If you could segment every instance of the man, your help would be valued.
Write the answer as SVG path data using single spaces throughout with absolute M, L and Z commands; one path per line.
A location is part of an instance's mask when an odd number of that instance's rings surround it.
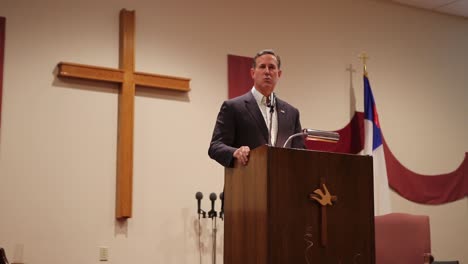
M 255 86 L 244 95 L 225 101 L 222 105 L 218 115 L 208 153 L 210 157 L 225 167 L 233 167 L 235 158 L 243 165 L 247 164 L 249 157 L 250 150 L 262 145 L 268 144 L 274 146 L 282 147 L 289 136 L 301 132 L 301 127 L 298 110 L 284 101 L 277 98 L 273 92 L 282 74 L 280 57 L 272 50 L 261 50 L 254 58 L 250 72 Z M 294 139 L 288 147 L 299 148 L 305 148 L 303 137 L 299 137 Z

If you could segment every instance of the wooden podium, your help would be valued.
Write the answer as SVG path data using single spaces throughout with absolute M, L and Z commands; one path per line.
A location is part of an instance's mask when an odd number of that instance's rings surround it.
M 225 185 L 224 264 L 360 264 L 375 264 L 373 190 L 373 176 L 372 157 L 364 156 L 262 146 L 251 151 L 248 166 L 236 164 L 234 168 L 225 168 Z

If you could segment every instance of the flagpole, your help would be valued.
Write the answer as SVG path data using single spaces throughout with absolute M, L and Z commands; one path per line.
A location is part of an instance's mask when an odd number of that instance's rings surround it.
M 383 141 L 383 137 L 377 112 L 377 110 L 368 77 L 367 66 L 368 55 L 364 52 L 358 57 L 363 61 L 364 75 L 364 128 L 365 132 L 364 147 L 364 155 L 372 155 L 373 162 L 374 208 L 374 215 L 383 215 L 391 212 L 391 205 L 390 192 L 388 182 L 388 178 L 385 159 Z
M 368 76 L 367 69 L 367 61 L 369 58 L 369 57 L 366 52 L 362 52 L 364 53 L 361 53 L 359 57 L 362 61 L 363 62 L 364 76 Z

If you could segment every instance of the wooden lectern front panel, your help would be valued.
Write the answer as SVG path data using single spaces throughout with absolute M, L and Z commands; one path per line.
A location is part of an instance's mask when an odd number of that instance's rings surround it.
M 265 264 L 308 263 L 350 263 L 375 264 L 372 165 L 372 157 L 302 150 L 275 148 L 263 146 L 252 151 L 248 166 L 238 166 L 232 169 L 226 169 L 225 188 L 225 237 L 224 264 Z M 325 206 L 311 196 L 322 198 L 321 193 L 327 202 Z
M 250 264 L 267 263 L 267 214 L 267 147 L 252 150 L 248 165 L 247 167 L 236 163 L 234 168 L 226 168 L 225 183 L 225 226 L 231 227 L 225 230 L 225 241 L 230 241 L 231 243 L 225 244 L 224 253 L 224 263 L 237 263 Z

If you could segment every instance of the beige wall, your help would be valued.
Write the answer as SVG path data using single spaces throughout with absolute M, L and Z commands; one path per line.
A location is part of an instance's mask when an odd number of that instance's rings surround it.
M 2 119 L 0 139 L 0 245 L 6 248 L 10 261 L 23 261 L 31 264 L 74 263 L 98 263 L 98 246 L 109 247 L 110 263 L 199 263 L 195 191 L 202 191 L 207 198 L 210 192 L 221 192 L 223 184 L 223 168 L 207 157 L 207 150 L 217 112 L 227 93 L 227 54 L 251 56 L 261 48 L 274 48 L 283 56 L 284 74 L 277 91 L 279 96 L 300 108 L 303 126 L 321 129 L 336 130 L 348 123 L 354 104 L 349 93 L 352 86 L 357 111 L 363 110 L 362 67 L 357 55 L 364 50 L 371 56 L 368 67 L 384 133 L 392 151 L 405 166 L 418 173 L 435 174 L 451 171 L 458 167 L 468 149 L 468 103 L 468 20 L 375 1 L 255 1 L 152 1 L 136 0 L 76 1 L 48 0 L 42 1 L 0 0 L 0 16 L 7 17 L 7 30 Z M 118 66 L 118 12 L 123 7 L 137 11 L 136 67 L 138 71 L 190 77 L 192 89 L 185 97 L 161 91 L 138 90 L 135 104 L 134 217 L 124 225 L 115 224 L 114 217 L 117 94 L 113 86 L 86 82 L 66 83 L 56 79 L 56 63 L 65 61 L 111 67 Z M 417 205 L 393 194 L 394 211 L 430 215 L 433 252 L 438 259 L 458 259 L 468 264 L 468 198 L 442 206 Z M 211 263 L 211 220 L 202 222 L 202 263 Z M 219 242 L 223 239 L 223 223 L 218 220 Z M 350 63 L 357 71 L 351 78 L 346 69 Z M 222 258 L 222 243 L 218 243 L 218 263 Z M 203 208 L 208 209 L 208 199 L 204 198 Z

